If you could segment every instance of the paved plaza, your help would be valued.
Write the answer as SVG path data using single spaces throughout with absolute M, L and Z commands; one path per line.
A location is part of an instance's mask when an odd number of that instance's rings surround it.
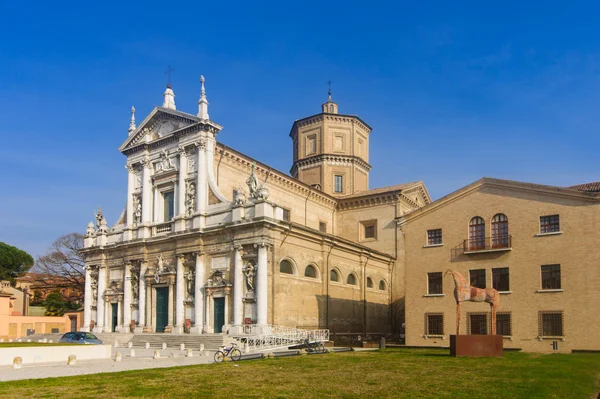
M 4 381 L 71 376 L 89 374 L 105 373 L 157 368 L 162 368 L 213 363 L 214 351 L 205 351 L 203 355 L 200 351 L 193 352 L 193 357 L 185 357 L 186 351 L 170 349 L 160 351 L 160 358 L 153 359 L 154 349 L 135 349 L 135 357 L 130 357 L 130 349 L 124 348 L 112 348 L 112 359 L 77 361 L 75 365 L 67 366 L 67 359 L 60 363 L 52 363 L 25 365 L 20 369 L 14 369 L 10 366 L 0 366 L 0 381 Z M 122 356 L 122 361 L 117 363 L 114 359 L 116 352 L 120 352 Z

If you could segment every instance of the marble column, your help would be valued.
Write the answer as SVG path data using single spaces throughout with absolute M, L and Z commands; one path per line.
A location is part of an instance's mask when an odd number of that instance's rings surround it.
M 150 223 L 152 215 L 151 213 L 152 207 L 152 201 L 151 197 L 152 191 L 151 168 L 151 162 L 148 157 L 143 161 L 142 190 L 142 223 Z
M 244 280 L 243 275 L 242 247 L 237 245 L 234 249 L 234 270 L 233 293 L 233 333 L 242 333 L 241 329 L 243 321 L 243 300 L 242 302 Z
M 184 283 L 184 263 L 185 257 L 182 253 L 177 256 L 176 277 L 176 293 L 175 297 L 176 301 L 175 312 L 175 328 L 171 331 L 176 334 L 182 334 L 184 330 L 184 320 L 185 316 L 184 303 L 185 290 Z
M 169 275 L 168 286 L 168 323 L 167 327 L 168 331 L 172 331 L 173 329 L 173 324 L 174 308 L 173 304 L 174 300 L 174 287 L 175 283 L 173 278 Z
M 122 324 L 120 323 L 118 324 L 122 327 L 120 332 L 125 333 L 130 333 L 131 311 L 131 301 L 132 297 L 131 280 L 131 263 L 127 262 L 124 266 L 124 280 L 123 289 L 124 293 L 123 300 L 123 319 Z
M 196 210 L 203 212 L 206 210 L 208 199 L 208 183 L 206 173 L 206 140 L 202 139 L 197 146 L 198 151 L 197 178 L 197 193 Z
M 153 186 L 153 200 L 154 208 L 153 217 L 152 221 L 155 223 L 164 222 L 166 221 L 161 220 L 163 216 L 159 214 L 160 209 L 159 208 L 159 199 L 160 193 L 157 187 Z
M 106 266 L 99 266 L 98 275 L 98 280 L 97 303 L 97 317 L 96 324 L 94 328 L 94 332 L 103 332 L 103 328 L 105 323 L 105 306 L 104 293 L 106 289 Z
M 151 292 L 151 284 L 150 280 L 145 281 L 146 287 L 146 301 L 145 306 L 146 304 L 145 310 L 146 308 L 145 315 L 145 322 L 143 331 L 146 332 L 152 332 L 151 315 L 152 315 Z
M 127 226 L 133 226 L 134 219 L 133 212 L 134 214 L 133 205 L 133 196 L 135 181 L 135 171 L 132 165 L 128 164 L 127 163 L 126 168 L 128 172 L 127 200 L 126 205 L 126 214 Z
M 185 204 L 186 186 L 185 178 L 187 174 L 187 155 L 185 150 L 182 146 L 179 150 L 179 167 L 178 190 L 177 213 L 180 217 L 184 217 L 186 212 Z
M 138 320 L 137 322 L 138 328 L 145 326 L 146 298 L 146 283 L 144 275 L 145 275 L 146 269 L 144 262 L 140 262 L 140 270 L 138 284 Z
M 84 322 L 81 331 L 89 331 L 91 320 L 91 307 L 93 298 L 92 294 L 91 283 L 91 279 L 92 281 L 90 266 L 85 266 L 85 279 L 84 302 Z
M 117 324 L 115 333 L 119 331 L 119 327 L 117 326 L 121 326 L 123 323 L 123 302 L 122 298 L 120 298 L 118 299 L 117 316 Z
M 205 320 L 204 331 L 208 333 L 215 331 L 211 328 L 210 317 L 211 313 L 210 311 L 212 299 L 212 295 L 209 291 L 206 296 L 205 307 Z
M 204 286 L 203 288 L 204 281 L 204 258 L 202 253 L 195 253 L 195 281 L 194 304 L 194 325 L 191 329 L 191 333 L 200 334 L 202 333 L 204 324 Z
M 266 244 L 262 243 L 258 245 L 258 261 L 256 275 L 257 307 L 257 325 L 262 326 L 267 325 L 268 301 L 267 272 L 267 252 L 268 248 Z

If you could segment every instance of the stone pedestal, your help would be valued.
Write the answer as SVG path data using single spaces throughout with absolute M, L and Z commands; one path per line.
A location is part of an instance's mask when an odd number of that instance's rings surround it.
M 450 355 L 457 357 L 503 357 L 503 337 L 500 335 L 450 335 Z
M 130 327 L 128 326 L 120 326 L 122 327 L 118 327 L 117 330 L 118 333 L 125 334 L 130 333 Z
M 183 334 L 184 332 L 184 328 L 179 326 L 173 326 L 171 329 L 171 333 L 174 334 Z
M 203 329 L 202 326 L 194 326 L 190 328 L 190 334 L 201 334 L 203 333 Z
M 186 221 L 184 216 L 176 216 L 174 219 L 175 222 L 174 225 L 175 232 L 181 232 L 186 230 L 187 228 L 187 221 Z
M 144 327 L 139 326 L 134 328 L 134 332 L 135 334 L 139 334 L 144 332 Z

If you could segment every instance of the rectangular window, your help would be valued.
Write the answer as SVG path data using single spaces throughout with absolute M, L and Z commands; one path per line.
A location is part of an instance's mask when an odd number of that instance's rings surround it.
M 444 335 L 444 330 L 443 326 L 444 322 L 442 313 L 430 313 L 425 315 L 427 320 L 425 320 L 426 324 L 425 333 L 427 335 Z
M 341 175 L 335 175 L 334 178 L 334 192 L 337 193 L 342 193 L 343 191 L 343 176 Z
M 470 279 L 470 286 L 485 289 L 486 287 L 486 270 L 484 269 L 479 269 L 475 270 L 471 270 L 469 271 Z
M 290 222 L 291 219 L 290 214 L 290 210 L 288 209 L 283 209 L 283 220 L 289 222 Z
M 442 294 L 443 292 L 442 277 L 442 272 L 431 272 L 433 273 L 428 273 L 428 294 Z
M 163 221 L 166 222 L 170 221 L 173 218 L 174 214 L 174 191 L 163 192 L 163 201 L 164 217 Z
M 561 278 L 560 267 L 559 263 L 554 265 L 542 265 L 541 267 L 542 285 L 542 289 L 561 289 Z
M 442 229 L 431 229 L 433 230 L 427 230 L 428 240 L 427 244 L 430 245 L 442 244 Z
M 548 216 L 541 216 L 540 219 L 540 232 L 543 233 L 559 232 L 560 230 L 559 215 L 552 215 Z
M 324 222 L 320 221 L 319 224 L 319 231 L 325 233 L 327 232 L 327 226 L 326 222 Z
M 496 335 L 508 336 L 512 336 L 511 319 L 511 312 L 500 312 L 496 314 Z
M 306 154 L 308 155 L 316 153 L 316 136 L 314 135 L 310 135 L 312 136 L 308 136 L 306 140 Z
M 560 337 L 564 336 L 563 323 L 563 311 L 539 311 L 539 336 L 544 337 Z
M 487 320 L 487 313 L 468 313 L 468 319 L 467 317 L 468 326 L 468 330 L 470 335 L 488 335 Z
M 359 236 L 360 241 L 368 240 L 372 240 L 377 238 L 377 221 L 375 220 L 371 220 L 367 221 L 361 221 L 359 227 L 360 225 L 360 238 Z
M 509 278 L 509 268 L 492 268 L 492 276 L 493 288 L 499 291 L 510 291 Z

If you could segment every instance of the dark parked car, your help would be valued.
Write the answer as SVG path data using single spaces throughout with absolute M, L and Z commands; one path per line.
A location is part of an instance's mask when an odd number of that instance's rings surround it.
M 59 341 L 60 342 L 68 343 L 89 344 L 102 344 L 104 343 L 93 334 L 85 332 L 70 332 L 63 335 Z

